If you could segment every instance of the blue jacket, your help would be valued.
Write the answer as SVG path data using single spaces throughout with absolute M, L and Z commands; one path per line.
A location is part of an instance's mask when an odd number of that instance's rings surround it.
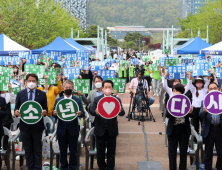
M 42 131 L 46 128 L 44 126 L 43 117 L 38 123 L 31 125 L 27 124 L 22 121 L 20 121 L 19 127 L 21 132 L 27 132 L 31 126 L 33 131 Z M 47 111 L 48 110 L 47 105 L 47 100 L 46 93 L 40 90 L 36 89 L 35 94 L 35 99 L 34 101 L 38 102 L 42 107 L 42 109 Z M 25 102 L 29 100 L 28 99 L 27 89 L 25 89 L 17 93 L 15 107 L 14 111 L 15 110 L 19 110 L 21 105 Z
M 201 132 L 201 136 L 204 138 L 206 138 L 209 132 L 211 122 L 212 116 L 211 114 L 207 112 L 206 114 L 203 110 L 203 100 L 201 103 L 201 108 L 199 114 L 199 118 L 200 116 L 203 120 L 202 128 Z M 220 119 L 221 129 L 221 133 L 222 131 L 222 114 L 220 114 Z
M 58 118 L 57 135 L 64 136 L 66 132 L 67 127 L 68 128 L 69 134 L 72 136 L 78 136 L 79 134 L 78 117 L 77 118 L 71 121 L 64 121 Z M 79 117 L 84 117 L 85 115 L 85 113 L 82 105 L 81 100 L 73 96 L 72 95 L 72 99 L 76 101 L 79 107 L 80 112 L 81 110 L 81 116 Z M 64 99 L 64 95 L 63 97 L 61 97 L 57 99 L 56 99 L 53 110 L 54 111 L 57 104 L 60 100 Z M 53 112 L 52 115 L 54 116 Z

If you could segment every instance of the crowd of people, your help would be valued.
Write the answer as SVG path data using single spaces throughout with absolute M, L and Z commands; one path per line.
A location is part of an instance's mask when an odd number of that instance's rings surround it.
M 48 77 L 44 74 L 45 85 L 38 85 L 39 78 L 36 74 L 30 73 L 25 73 L 25 69 L 26 60 L 21 58 L 20 65 L 11 65 L 11 63 L 4 67 L 9 67 L 15 69 L 11 78 L 21 83 L 21 90 L 15 95 L 12 91 L 12 84 L 8 83 L 9 91 L 1 91 L 0 104 L 0 137 L 4 136 L 3 126 L 10 129 L 13 119 L 13 115 L 11 107 L 15 103 L 14 115 L 20 117 L 21 115 L 19 110 L 23 103 L 30 100 L 38 102 L 43 108 L 42 116 L 47 116 L 53 121 L 53 127 L 47 126 L 47 132 L 51 133 L 57 130 L 57 137 L 60 150 L 60 156 L 61 170 L 73 170 L 77 168 L 77 145 L 79 130 L 77 119 L 67 122 L 57 118 L 58 111 L 54 108 L 60 100 L 68 98 L 76 101 L 79 107 L 79 111 L 77 113 L 79 118 L 84 117 L 85 113 L 83 105 L 90 106 L 89 113 L 89 120 L 94 128 L 94 133 L 96 137 L 92 139 L 93 143 L 93 149 L 97 149 L 97 163 L 100 170 L 112 170 L 115 166 L 115 160 L 116 138 L 118 134 L 118 127 L 117 118 L 109 119 L 105 119 L 101 117 L 98 111 L 97 104 L 100 99 L 105 96 L 112 96 L 118 99 L 120 103 L 121 101 L 116 90 L 113 93 L 114 85 L 111 80 L 105 80 L 95 71 L 91 71 L 91 66 L 83 69 L 77 77 L 79 79 L 89 79 L 91 83 L 90 93 L 85 95 L 80 91 L 73 93 L 74 87 L 74 83 L 62 74 L 58 74 L 56 84 L 48 85 L 47 82 Z M 168 99 L 176 94 L 184 94 L 190 99 L 192 106 L 188 115 L 183 118 L 174 118 L 167 110 L 166 115 L 169 120 L 167 127 L 167 131 L 169 146 L 169 160 L 170 170 L 176 170 L 176 160 L 178 144 L 180 151 L 180 161 L 179 170 L 185 170 L 187 166 L 187 153 L 189 138 L 191 131 L 189 118 L 192 118 L 192 123 L 197 133 L 200 133 L 199 124 L 201 121 L 201 134 L 204 139 L 205 147 L 205 169 L 212 169 L 212 161 L 214 145 L 217 151 L 218 159 L 216 166 L 217 170 L 222 169 L 222 164 L 219 159 L 222 159 L 222 149 L 220 145 L 222 141 L 222 132 L 221 127 L 222 119 L 222 115 L 214 116 L 210 115 L 204 106 L 202 101 L 207 93 L 213 90 L 221 91 L 221 85 L 222 81 L 220 77 L 216 77 L 216 73 L 213 74 L 209 71 L 210 76 L 206 78 L 200 76 L 191 78 L 192 71 L 187 73 L 187 85 L 182 85 L 180 79 L 167 79 L 168 75 L 167 68 L 157 65 L 158 69 L 155 71 L 151 71 L 149 66 L 154 63 L 151 61 L 144 62 L 141 56 L 148 56 L 148 52 L 111 52 L 110 55 L 104 55 L 104 59 L 124 60 L 129 62 L 123 66 L 118 62 L 112 63 L 111 67 L 103 66 L 106 70 L 110 69 L 114 66 L 115 74 L 115 78 L 123 78 L 128 80 L 130 92 L 133 94 L 135 101 L 138 97 L 137 92 L 138 85 L 141 81 L 146 92 L 145 100 L 147 100 L 150 107 L 155 101 L 155 97 L 163 98 L 160 93 L 163 89 L 166 91 L 165 104 L 165 108 Z M 26 158 L 26 165 L 29 170 L 36 170 L 41 168 L 42 154 L 41 143 L 43 130 L 45 129 L 42 118 L 38 123 L 31 125 L 20 120 L 19 126 L 21 139 L 22 140 Z M 64 68 L 64 61 L 53 63 L 49 65 L 50 57 L 46 63 L 38 61 L 37 65 L 45 65 L 45 70 L 49 71 L 51 67 L 58 70 Z M 131 64 L 130 60 L 135 58 L 139 59 L 137 64 Z M 4 138 L 3 149 L 7 149 L 7 138 Z M 121 103 L 121 110 L 119 115 L 124 117 L 125 113 Z M 67 147 L 69 147 L 70 155 L 69 163 L 67 160 Z M 97 58 L 90 58 L 89 63 L 101 60 Z M 107 148 L 107 164 L 105 161 L 105 152 Z M 137 65 L 143 68 L 136 72 Z M 78 67 L 78 61 L 71 67 Z M 221 67 L 221 63 L 218 63 L 217 67 Z M 78 95 L 82 100 L 76 97 L 74 97 Z M 57 122 L 57 129 L 54 127 Z

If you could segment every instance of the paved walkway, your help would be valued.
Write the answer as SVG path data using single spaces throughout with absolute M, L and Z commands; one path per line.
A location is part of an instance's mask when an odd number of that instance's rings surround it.
M 137 170 L 137 161 L 146 161 L 147 159 L 146 155 L 145 146 L 144 134 L 142 130 L 142 123 L 138 126 L 138 121 L 132 120 L 130 121 L 125 117 L 128 113 L 130 101 L 130 96 L 128 87 L 125 94 L 119 94 L 120 99 L 121 98 L 126 114 L 124 117 L 118 117 L 119 135 L 117 138 L 116 159 L 116 170 Z M 149 160 L 154 161 L 160 161 L 164 170 L 168 170 L 169 168 L 168 156 L 167 152 L 168 148 L 164 146 L 165 131 L 165 127 L 161 113 L 159 110 L 159 105 L 158 101 L 159 101 L 158 97 L 155 97 L 155 103 L 152 105 L 151 110 L 156 121 L 157 122 L 149 121 L 144 122 L 145 131 L 147 135 L 148 144 L 148 148 L 149 152 L 148 151 Z M 82 165 L 83 169 L 85 169 L 85 150 L 83 147 L 82 152 L 82 157 L 80 158 L 80 162 Z M 97 162 L 94 159 L 94 170 L 98 170 Z M 18 170 L 18 160 L 16 167 Z M 188 160 L 188 166 L 190 163 L 188 158 Z M 49 160 L 43 160 L 44 162 Z M 179 166 L 179 160 L 177 164 Z M 55 158 L 54 163 L 55 165 Z

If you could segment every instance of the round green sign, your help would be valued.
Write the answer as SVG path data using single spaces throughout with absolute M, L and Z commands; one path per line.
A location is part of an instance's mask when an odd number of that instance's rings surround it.
M 61 120 L 66 121 L 71 121 L 73 120 L 78 116 L 77 113 L 79 110 L 78 104 L 74 100 L 70 99 L 63 99 L 59 101 L 56 106 L 56 110 L 58 113 L 58 115 L 57 115 Z
M 26 123 L 29 124 L 35 124 L 41 120 L 42 116 L 41 114 L 43 110 L 40 104 L 35 101 L 28 101 L 24 103 L 23 103 L 20 108 L 21 120 Z

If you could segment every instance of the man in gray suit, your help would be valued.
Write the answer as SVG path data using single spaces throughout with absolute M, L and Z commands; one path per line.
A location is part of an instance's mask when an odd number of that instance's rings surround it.
M 82 99 L 85 104 L 88 105 L 92 106 L 93 102 L 94 102 L 94 98 L 99 96 L 102 95 L 103 95 L 102 86 L 103 78 L 100 76 L 95 76 L 94 79 L 94 84 L 96 88 L 96 89 L 91 90 L 89 96 L 88 94 L 87 99 L 82 93 L 81 95 L 81 91 L 78 91 L 78 95 L 82 96 Z M 92 116 L 89 111 L 89 121 L 91 122 L 91 126 L 94 127 L 95 125 L 95 116 Z M 93 137 L 93 150 L 95 146 L 95 140 Z

